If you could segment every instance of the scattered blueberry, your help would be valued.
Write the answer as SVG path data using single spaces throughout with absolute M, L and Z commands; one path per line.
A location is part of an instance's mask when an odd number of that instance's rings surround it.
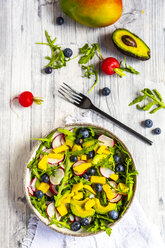
M 111 93 L 111 91 L 108 87 L 104 87 L 102 90 L 102 95 L 107 96 Z
M 117 163 L 121 162 L 120 161 L 120 156 L 118 155 L 114 155 L 114 161 Z
M 94 151 L 90 151 L 87 155 L 88 160 L 89 159 L 92 159 L 94 157 L 95 153 Z
M 78 161 L 78 157 L 74 155 L 73 154 L 70 158 L 70 161 L 73 162 L 77 162 Z
M 114 210 L 113 210 L 108 213 L 110 218 L 114 220 L 116 220 L 118 217 L 118 212 Z
M 94 175 L 96 173 L 96 169 L 92 167 L 91 167 L 87 170 L 87 174 L 90 176 Z
M 65 57 L 68 58 L 72 56 L 73 52 L 70 48 L 66 48 L 66 50 L 65 48 L 63 52 Z
M 83 139 L 77 138 L 76 137 L 75 143 L 78 145 L 82 145 L 83 143 Z
M 36 197 L 41 199 L 43 196 L 44 195 L 42 191 L 41 190 L 37 190 L 35 193 L 35 195 Z
M 124 172 L 125 169 L 123 165 L 122 164 L 118 164 L 117 166 L 116 164 L 115 171 L 118 172 Z
M 95 189 L 97 192 L 101 192 L 102 190 L 102 184 L 98 184 L 100 183 L 96 184 L 95 185 Z
M 84 139 L 89 137 L 90 135 L 89 130 L 86 128 L 83 128 L 79 129 L 79 134 L 81 137 L 80 138 Z
M 47 174 L 43 174 L 41 178 L 41 181 L 47 183 L 49 182 L 49 176 Z
M 46 67 L 45 70 L 46 75 L 47 74 L 51 74 L 52 72 L 52 67 Z
M 56 20 L 56 24 L 60 25 L 64 24 L 64 18 L 62 17 L 57 17 Z
M 85 173 L 81 176 L 85 179 L 88 179 L 89 178 L 87 173 Z
M 78 222 L 76 221 L 72 223 L 71 228 L 73 231 L 77 231 L 81 228 L 81 224 Z
M 89 220 L 86 218 L 82 218 L 80 222 L 80 223 L 82 226 L 86 226 L 89 225 Z
M 154 133 L 158 135 L 159 134 L 161 134 L 161 129 L 159 128 L 155 128 L 154 131 Z
M 153 124 L 152 120 L 148 119 L 146 121 L 145 119 L 144 125 L 145 123 L 145 127 L 150 128 L 154 125 Z

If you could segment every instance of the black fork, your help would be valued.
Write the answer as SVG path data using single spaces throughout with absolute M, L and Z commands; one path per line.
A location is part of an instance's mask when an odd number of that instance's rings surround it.
M 134 130 L 126 125 L 122 123 L 116 119 L 94 106 L 90 99 L 86 96 L 79 92 L 77 92 L 68 85 L 65 83 L 63 83 L 63 84 L 58 91 L 64 98 L 76 106 L 81 108 L 84 109 L 90 109 L 95 111 L 103 116 L 107 118 L 119 126 L 133 135 L 137 137 L 143 141 L 151 145 L 152 145 L 153 142 L 139 133 Z

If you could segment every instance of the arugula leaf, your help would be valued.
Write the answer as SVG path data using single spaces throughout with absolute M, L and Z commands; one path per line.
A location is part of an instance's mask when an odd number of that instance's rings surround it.
M 140 102 L 144 100 L 145 99 L 149 100 L 149 103 L 145 104 L 144 106 L 140 106 L 139 104 L 136 105 L 138 109 L 145 111 L 149 111 L 150 110 L 152 106 L 156 106 L 152 111 L 151 109 L 150 114 L 152 114 L 163 108 L 165 108 L 165 102 L 164 104 L 161 94 L 157 91 L 159 90 L 154 89 L 151 91 L 150 89 L 146 88 L 140 91 L 144 94 L 141 96 L 140 96 L 132 101 L 129 105 L 130 106 Z
M 59 128 L 58 131 L 68 136 L 73 136 L 76 135 L 72 132 L 66 129 L 63 129 Z
M 112 232 L 112 228 L 109 227 L 105 229 L 105 231 L 108 235 L 109 236 L 110 236 Z
M 128 66 L 126 62 L 126 57 L 125 59 L 125 66 L 126 67 L 122 66 L 122 60 L 120 63 L 120 69 L 124 71 L 126 71 L 133 74 L 141 74 L 132 67 L 130 65 Z
M 50 225 L 54 224 L 61 228 L 64 227 L 70 229 L 72 228 L 62 220 L 63 221 L 58 221 L 54 215 L 51 219 L 51 222 L 48 224 Z
M 95 81 L 92 87 L 89 92 L 89 93 L 93 90 L 96 85 L 98 81 L 98 72 L 94 67 L 92 63 L 91 65 L 87 66 L 82 65 L 82 69 L 84 70 L 84 76 L 83 77 L 91 78 L 92 75 L 95 75 Z
M 80 64 L 87 64 L 94 56 L 98 51 L 99 57 L 101 60 L 102 58 L 102 57 L 99 46 L 97 43 L 90 44 L 92 45 L 90 47 L 89 44 L 86 43 L 81 49 L 80 47 L 80 55 L 82 55 L 78 62 Z
M 38 197 L 32 196 L 30 198 L 32 204 L 38 211 L 43 217 L 47 218 L 46 208 L 47 208 L 45 196 L 41 197 L 43 198 L 41 199 L 36 198 Z

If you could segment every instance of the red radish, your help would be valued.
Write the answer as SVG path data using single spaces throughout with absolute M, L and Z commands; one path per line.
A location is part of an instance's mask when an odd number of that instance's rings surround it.
M 60 168 L 55 171 L 55 176 L 51 175 L 50 178 L 50 180 L 51 184 L 55 185 L 59 185 L 64 176 L 64 172 L 63 169 Z
M 125 75 L 126 74 L 124 74 L 122 69 L 120 69 L 120 65 L 118 61 L 117 59 L 116 61 L 116 59 L 112 57 L 107 57 L 109 58 L 104 59 L 101 66 L 102 67 L 102 71 L 106 74 L 108 75 L 112 75 L 112 74 L 116 73 L 121 76 L 121 77 Z
M 71 213 L 69 216 L 70 221 L 73 223 L 74 221 L 74 217 Z
M 115 143 L 115 141 L 107 136 L 103 135 L 100 135 L 98 138 L 99 141 L 102 141 L 98 144 L 101 145 L 103 145 L 111 147 L 114 147 Z
M 111 177 L 109 176 L 113 174 L 114 174 L 114 170 L 113 172 L 111 169 L 104 167 L 100 167 L 99 170 L 102 176 L 106 177 L 107 178 Z
M 76 221 L 80 222 L 81 218 L 77 216 L 75 216 L 75 221 Z
M 110 200 L 111 203 L 115 203 L 121 200 L 122 196 L 123 195 L 117 194 L 117 196 Z
M 57 195 L 58 193 L 56 186 L 57 185 L 50 184 L 50 190 L 53 195 Z
M 15 113 L 13 106 L 13 102 L 16 100 L 18 100 L 20 105 L 23 107 L 30 107 L 33 103 L 33 102 L 39 105 L 43 102 L 43 99 L 42 98 L 38 98 L 34 97 L 32 93 L 28 91 L 23 91 L 25 92 L 22 92 L 19 96 L 15 97 L 11 100 L 11 108 Z
M 50 189 L 45 193 L 48 197 L 52 197 L 53 195 L 53 194 L 50 190 Z
M 32 190 L 35 191 L 36 191 L 36 184 L 37 178 L 36 177 L 31 181 L 31 185 L 30 185 Z
M 53 217 L 56 212 L 55 205 L 53 201 L 52 203 L 50 203 L 47 207 L 46 211 L 48 216 L 51 218 Z
M 64 139 L 64 135 L 58 132 L 57 133 L 57 134 L 54 138 L 52 142 L 52 149 L 54 149 L 62 145 L 63 145 Z
M 113 181 L 109 181 L 109 184 L 113 187 L 111 188 L 116 188 L 117 187 L 117 183 Z
M 57 165 L 64 160 L 64 156 L 60 159 L 48 158 L 48 163 L 51 165 Z
M 73 164 L 73 168 L 82 164 L 86 162 L 82 160 L 80 160 L 78 161 L 77 162 Z M 74 168 L 73 170 L 74 174 L 78 176 L 79 176 L 83 175 L 86 171 L 87 170 L 83 171 L 80 175 L 79 173 L 74 171 Z
M 30 185 L 28 188 L 27 186 L 28 193 L 32 196 L 34 196 L 34 193 Z

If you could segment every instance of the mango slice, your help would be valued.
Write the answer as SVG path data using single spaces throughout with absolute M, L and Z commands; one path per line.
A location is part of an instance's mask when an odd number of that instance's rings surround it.
M 93 183 L 97 184 L 98 183 L 102 184 L 106 184 L 106 178 L 105 177 L 97 176 L 91 176 L 90 181 Z
M 45 154 L 38 164 L 38 168 L 42 170 L 46 170 L 45 171 L 47 170 L 48 156 L 46 155 Z

